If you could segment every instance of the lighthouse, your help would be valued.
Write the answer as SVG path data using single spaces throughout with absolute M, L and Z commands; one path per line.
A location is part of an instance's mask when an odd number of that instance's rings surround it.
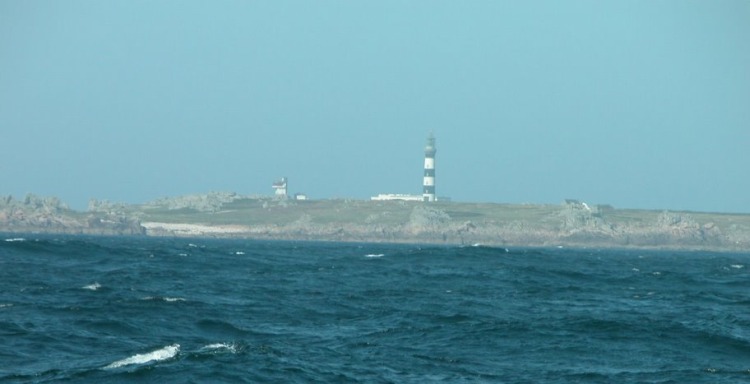
M 277 181 L 272 184 L 272 188 L 275 190 L 275 194 L 276 198 L 282 199 L 286 199 L 288 197 L 287 192 L 287 179 L 286 177 L 282 177 L 279 181 Z
M 427 140 L 427 144 L 425 148 L 424 176 L 423 181 L 423 201 L 430 202 L 436 201 L 435 188 L 435 155 L 436 151 L 435 144 L 435 139 L 432 133 L 430 134 Z

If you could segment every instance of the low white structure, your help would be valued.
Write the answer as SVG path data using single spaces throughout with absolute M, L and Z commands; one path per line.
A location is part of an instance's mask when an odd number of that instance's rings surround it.
M 371 197 L 371 200 L 376 201 L 390 201 L 394 200 L 407 201 L 423 201 L 423 195 L 397 194 L 379 194 L 376 196 Z

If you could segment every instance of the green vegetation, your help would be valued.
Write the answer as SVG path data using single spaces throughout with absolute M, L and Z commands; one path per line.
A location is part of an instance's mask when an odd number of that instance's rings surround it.
M 71 211 L 56 199 L 30 196 L 20 202 L 8 197 L 0 201 L 0 231 L 38 233 L 129 234 L 164 236 L 217 236 L 276 239 L 442 243 L 449 244 L 487 244 L 537 246 L 658 247 L 714 249 L 750 249 L 750 214 L 737 214 L 619 209 L 570 201 L 557 205 L 436 202 L 349 200 L 283 200 L 266 197 L 244 197 L 231 193 L 214 193 L 165 198 L 142 205 L 129 205 L 92 200 L 86 212 Z
M 170 210 L 162 208 L 150 209 L 146 208 L 142 210 L 143 216 L 142 220 L 173 223 L 187 222 L 209 224 L 264 225 L 284 225 L 300 220 L 306 220 L 318 224 L 327 224 L 344 222 L 348 223 L 365 224 L 371 222 L 376 222 L 386 224 L 395 224 L 408 221 L 411 210 L 416 203 L 396 202 L 377 202 L 354 200 L 319 200 L 297 201 L 283 201 L 268 199 L 239 199 L 223 205 L 217 212 L 200 212 L 192 209 Z
M 172 223 L 199 223 L 213 225 L 285 225 L 299 221 L 322 225 L 339 223 L 360 224 L 398 225 L 409 222 L 411 213 L 414 207 L 426 204 L 419 202 L 351 200 L 306 200 L 298 201 L 263 198 L 242 198 L 223 204 L 219 210 L 210 212 L 202 212 L 194 209 L 184 208 L 171 210 L 163 207 L 138 207 L 142 221 L 150 221 Z M 477 224 L 503 225 L 521 222 L 532 225 L 537 228 L 559 228 L 562 222 L 561 213 L 563 205 L 512 204 L 445 202 L 436 202 L 425 205 L 446 213 L 454 223 L 470 221 Z M 611 209 L 594 214 L 612 224 L 632 226 L 655 224 L 664 211 L 650 210 Z M 689 217 L 701 224 L 712 223 L 724 229 L 736 225 L 750 227 L 750 214 L 738 214 L 691 212 L 671 212 Z

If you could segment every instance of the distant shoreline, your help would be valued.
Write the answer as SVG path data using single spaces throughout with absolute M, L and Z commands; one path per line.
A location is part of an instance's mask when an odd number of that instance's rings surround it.
M 616 209 L 607 205 L 598 205 L 569 200 L 559 205 L 507 204 L 482 203 L 345 200 L 311 200 L 305 201 L 283 200 L 265 197 L 245 197 L 230 193 L 212 193 L 161 199 L 148 204 L 130 205 L 93 201 L 86 212 L 70 210 L 56 198 L 42 198 L 31 195 L 23 200 L 0 199 L 0 234 L 122 235 L 209 238 L 241 238 L 245 239 L 465 245 L 481 245 L 505 247 L 554 247 L 750 251 L 750 214 L 737 214 Z

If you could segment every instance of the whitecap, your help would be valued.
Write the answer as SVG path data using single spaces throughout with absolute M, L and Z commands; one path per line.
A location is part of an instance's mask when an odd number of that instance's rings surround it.
M 162 297 L 156 296 L 158 297 L 151 296 L 147 296 L 140 299 L 143 300 L 150 301 L 159 300 L 169 302 L 186 301 L 186 299 L 177 297 Z
M 82 287 L 82 289 L 86 289 L 94 291 L 100 288 L 102 286 L 97 282 L 92 283 L 94 284 L 90 284 Z
M 196 244 L 190 243 L 187 245 L 190 247 L 198 247 Z
M 5 304 L 0 304 L 0 308 L 12 307 L 13 305 L 12 303 L 9 303 Z
M 175 298 L 171 297 L 164 297 L 163 300 L 167 302 L 172 302 L 183 301 L 187 301 L 183 298 L 178 298 L 180 297 Z
M 119 360 L 108 365 L 103 369 L 112 369 L 135 364 L 142 364 L 170 359 L 174 357 L 178 354 L 180 348 L 180 344 L 175 344 L 147 353 L 134 355 L 125 359 Z
M 735 269 L 740 269 L 744 267 L 744 265 L 736 264 L 731 265 L 731 267 Z
M 216 353 L 225 351 L 232 353 L 237 353 L 238 349 L 237 345 L 233 343 L 216 343 L 210 344 L 205 346 L 201 348 L 201 351 L 212 352 Z
M 7 242 L 22 242 L 27 240 L 24 238 L 8 238 L 4 240 Z
M 241 251 L 237 251 L 236 253 L 235 251 L 235 255 L 244 255 L 245 253 Z
M 178 256 L 180 256 L 185 257 L 189 255 L 186 253 L 179 253 Z
M 385 255 L 381 253 L 379 254 L 366 254 L 365 257 L 370 258 L 377 258 L 385 256 Z

